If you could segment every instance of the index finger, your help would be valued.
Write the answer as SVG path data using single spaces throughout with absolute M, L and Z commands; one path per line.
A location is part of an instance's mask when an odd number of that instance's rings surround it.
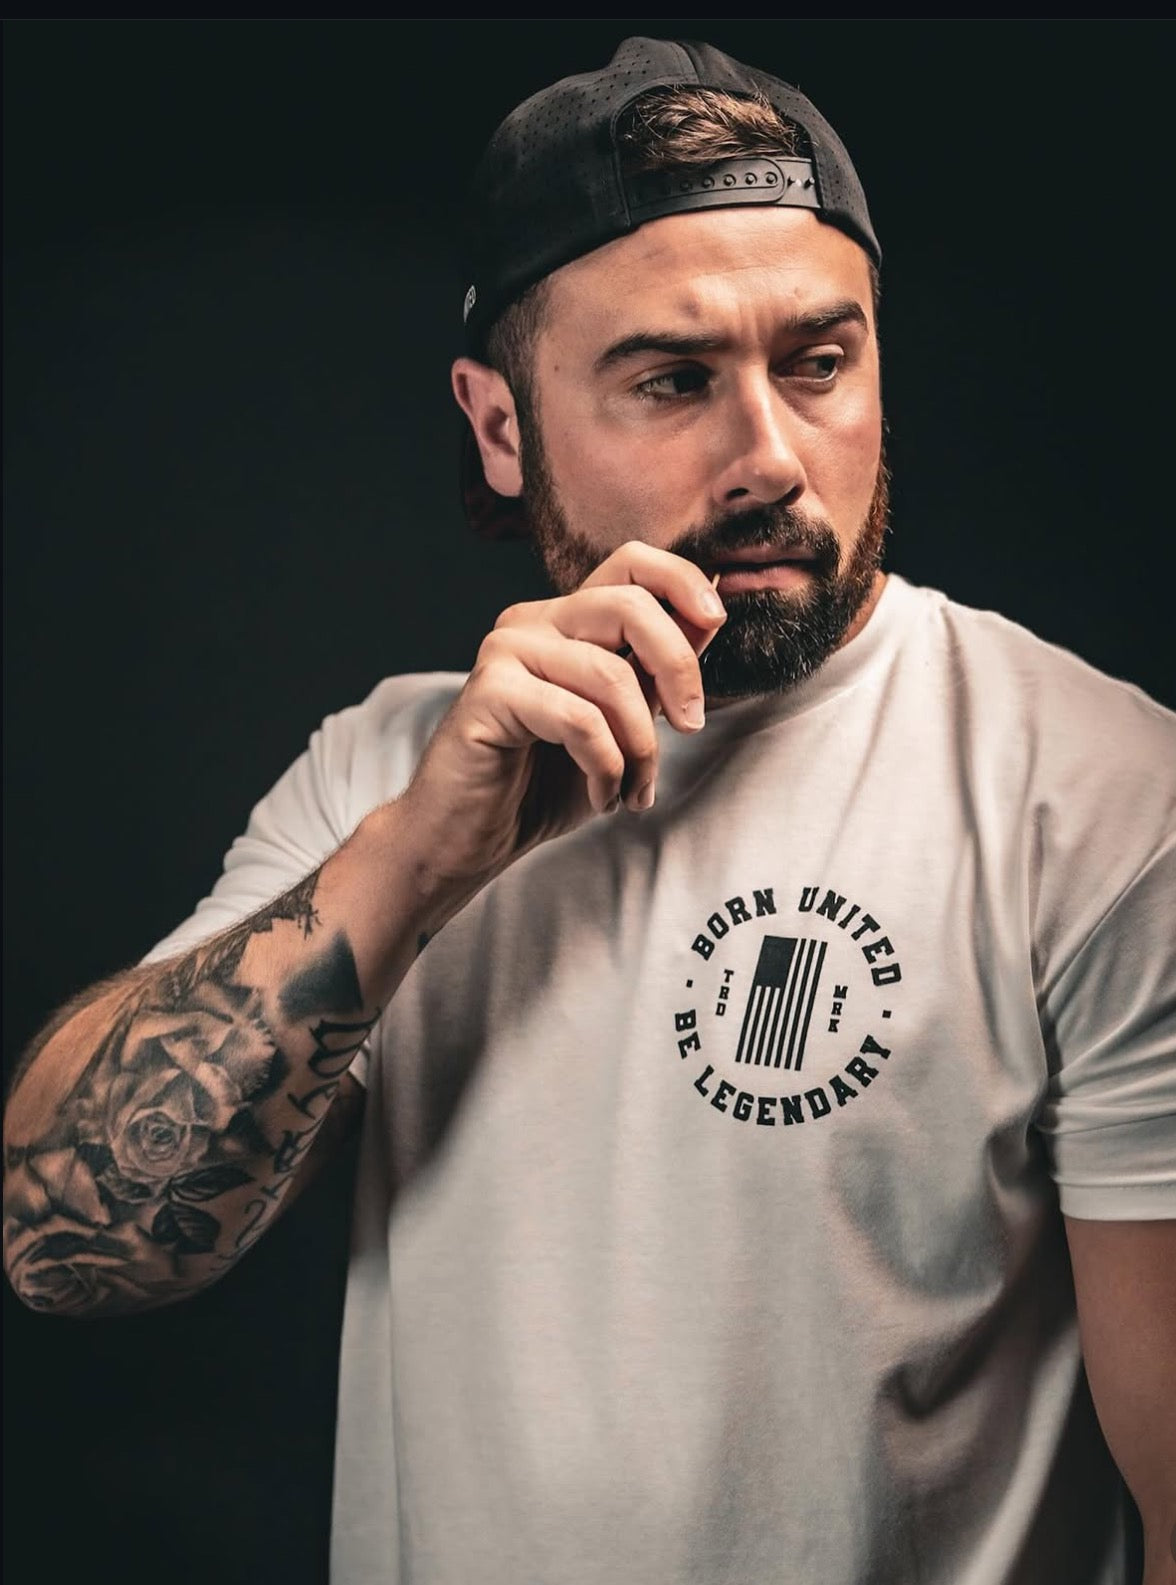
M 700 567 L 681 556 L 638 541 L 630 541 L 606 558 L 583 582 L 582 588 L 610 585 L 636 584 L 654 594 L 674 617 L 684 620 L 684 630 L 698 654 L 726 618 L 726 611 L 715 589 L 716 580 L 709 580 Z M 708 635 L 702 644 L 689 628 L 700 630 L 698 636 Z
M 678 624 L 697 655 L 701 655 L 727 615 L 717 592 L 717 584 L 721 574 L 717 571 L 708 581 L 697 565 L 671 553 L 635 541 L 630 542 L 594 570 L 581 587 L 594 583 L 641 582 L 646 588 L 651 587 L 640 575 L 647 560 L 653 577 L 669 563 L 668 574 L 680 581 L 678 566 L 691 569 L 697 576 L 686 575 L 687 600 L 693 598 L 695 606 L 704 617 L 703 622 L 693 621 L 666 596 L 659 596 L 659 603 Z M 656 681 L 641 665 L 635 654 L 631 643 L 626 643 L 616 653 L 631 662 L 640 686 L 654 716 L 661 713 Z M 716 622 L 714 612 L 721 613 L 721 621 Z M 699 577 L 706 582 L 700 589 Z
M 668 600 L 663 598 L 659 602 L 663 609 L 676 620 L 694 647 L 696 654 L 700 655 L 709 641 L 708 636 L 700 643 L 695 636 L 694 624 L 689 623 L 675 611 Z M 628 659 L 634 656 L 633 644 L 627 643 L 615 652 L 620 658 Z M 710 580 L 711 587 L 716 589 L 722 571 L 716 571 Z

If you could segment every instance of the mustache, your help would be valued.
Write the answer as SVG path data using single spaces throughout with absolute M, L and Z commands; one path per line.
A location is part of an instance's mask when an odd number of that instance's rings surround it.
M 667 549 L 703 567 L 713 566 L 724 560 L 726 554 L 755 546 L 766 546 L 784 555 L 800 553 L 814 562 L 817 573 L 830 574 L 837 572 L 840 561 L 840 546 L 830 526 L 822 520 L 809 519 L 792 507 L 777 503 L 719 517 L 678 537 Z

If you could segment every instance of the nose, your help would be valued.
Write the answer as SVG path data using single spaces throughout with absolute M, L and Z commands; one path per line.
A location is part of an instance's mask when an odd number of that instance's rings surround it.
M 714 483 L 714 504 L 726 510 L 741 501 L 747 505 L 794 504 L 804 492 L 806 479 L 797 443 L 797 420 L 767 373 L 734 383 L 724 408 L 723 461 Z

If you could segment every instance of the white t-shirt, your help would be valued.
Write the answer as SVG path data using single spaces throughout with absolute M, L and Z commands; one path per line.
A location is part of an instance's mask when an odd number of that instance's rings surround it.
M 1119 1485 L 1097 1429 L 1082 1372 L 1061 1211 L 1095 1220 L 1176 1217 L 1176 716 L 1009 622 L 891 578 L 864 631 L 790 694 L 715 709 L 696 739 L 660 727 L 663 763 L 653 811 L 603 817 L 520 860 L 429 942 L 374 1031 L 342 1345 L 333 1552 L 334 1585 L 913 1585 L 1108 1585 L 1123 1578 Z M 157 953 L 192 945 L 290 887 L 337 846 L 372 807 L 399 793 L 463 679 L 449 674 L 389 679 L 360 706 L 332 717 L 253 816 L 213 895 Z

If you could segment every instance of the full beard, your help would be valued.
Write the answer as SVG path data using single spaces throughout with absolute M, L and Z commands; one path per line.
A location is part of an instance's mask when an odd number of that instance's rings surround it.
M 725 561 L 731 552 L 750 546 L 768 546 L 785 556 L 804 557 L 810 585 L 802 594 L 768 588 L 724 596 L 727 619 L 699 659 L 705 694 L 709 699 L 729 699 L 784 691 L 810 676 L 842 644 L 854 620 L 871 594 L 888 526 L 889 476 L 884 456 L 880 460 L 873 495 L 861 528 L 845 554 L 828 521 L 807 518 L 793 507 L 773 503 L 716 519 L 679 537 L 666 548 L 709 571 Z M 522 425 L 522 463 L 526 486 L 523 499 L 534 544 L 550 583 L 559 594 L 571 593 L 600 563 L 606 554 L 571 527 L 556 492 L 535 423 Z

